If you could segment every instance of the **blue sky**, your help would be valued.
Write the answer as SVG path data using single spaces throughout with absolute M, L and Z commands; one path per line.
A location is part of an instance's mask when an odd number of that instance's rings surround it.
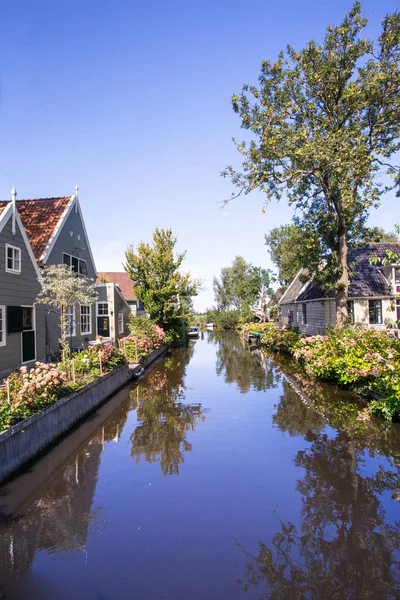
M 292 212 L 284 203 L 270 205 L 265 215 L 261 211 L 263 199 L 259 192 L 238 200 L 221 211 L 218 203 L 233 191 L 230 183 L 219 176 L 226 163 L 239 166 L 240 159 L 230 139 L 241 137 L 239 122 L 230 105 L 230 98 L 246 82 L 256 82 L 262 57 L 273 58 L 288 43 L 300 48 L 311 38 L 319 39 L 326 25 L 338 23 L 351 5 L 350 1 L 282 0 L 278 2 L 251 0 L 152 1 L 118 0 L 2 0 L 0 15 L 0 199 L 8 199 L 13 185 L 21 198 L 69 195 L 79 183 L 79 195 L 98 270 L 120 270 L 126 246 L 150 239 L 155 226 L 172 227 L 179 239 L 178 250 L 187 249 L 186 265 L 196 277 L 203 278 L 203 289 L 195 304 L 199 310 L 213 304 L 212 278 L 238 254 L 257 265 L 271 267 L 263 236 L 274 226 L 289 222 Z M 370 18 L 367 35 L 376 37 L 384 14 L 399 7 L 398 0 L 386 0 L 384 4 L 369 0 L 363 2 L 364 13 Z M 397 221 L 397 201 L 392 194 L 372 216 L 371 222 L 391 230 Z

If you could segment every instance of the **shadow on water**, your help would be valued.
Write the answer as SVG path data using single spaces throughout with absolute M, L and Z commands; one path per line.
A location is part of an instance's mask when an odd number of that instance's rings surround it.
M 247 562 L 246 572 L 238 581 L 243 592 L 258 590 L 260 600 L 292 600 L 331 598 L 339 599 L 378 600 L 400 598 L 400 505 L 395 511 L 387 500 L 388 496 L 395 501 L 400 502 L 400 447 L 399 426 L 378 421 L 360 422 L 356 417 L 361 406 L 357 399 L 336 388 L 303 380 L 296 366 L 284 357 L 274 356 L 274 365 L 278 362 L 287 379 L 283 384 L 283 391 L 272 420 L 280 431 L 291 436 L 300 436 L 309 442 L 308 448 L 297 451 L 294 461 L 295 467 L 300 469 L 296 489 L 301 497 L 301 515 L 297 524 L 280 519 L 278 509 L 275 515 L 278 528 L 268 543 L 259 541 L 258 553 L 249 553 L 238 541 L 236 545 L 244 551 Z M 257 350 L 253 353 L 268 373 L 272 357 Z M 300 385 L 301 397 L 293 387 L 293 375 Z

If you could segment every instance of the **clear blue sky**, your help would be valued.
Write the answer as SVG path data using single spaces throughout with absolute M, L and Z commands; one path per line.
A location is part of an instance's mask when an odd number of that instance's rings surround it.
M 154 226 L 171 227 L 179 238 L 179 249 L 187 249 L 187 264 L 194 275 L 203 279 L 203 291 L 195 302 L 198 310 L 212 304 L 212 278 L 238 254 L 257 265 L 271 266 L 264 243 L 264 234 L 274 226 L 290 222 L 291 210 L 283 203 L 271 205 L 265 214 L 261 214 L 262 196 L 258 193 L 236 201 L 220 212 L 218 202 L 230 196 L 233 187 L 219 175 L 226 164 L 240 164 L 230 138 L 241 135 L 238 119 L 230 107 L 230 97 L 246 82 L 256 82 L 262 57 L 273 58 L 288 43 L 300 48 L 312 37 L 319 39 L 326 25 L 338 23 L 351 5 L 349 1 L 309 0 L 246 0 L 163 0 L 139 2 L 135 0 L 2 0 L 0 16 L 0 199 L 7 199 L 14 185 L 20 198 L 71 195 L 77 185 L 98 270 L 120 270 L 126 246 L 150 239 Z M 376 36 L 385 13 L 399 7 L 399 1 L 387 0 L 383 3 L 369 0 L 363 2 L 364 12 L 370 19 L 367 35 Z M 373 215 L 372 223 L 391 229 L 398 220 L 398 201 L 391 195 Z

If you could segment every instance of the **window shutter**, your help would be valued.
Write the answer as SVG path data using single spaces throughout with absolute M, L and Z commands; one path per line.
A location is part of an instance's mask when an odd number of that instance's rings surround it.
M 10 333 L 23 332 L 23 311 L 22 307 L 18 306 L 7 306 L 7 332 Z

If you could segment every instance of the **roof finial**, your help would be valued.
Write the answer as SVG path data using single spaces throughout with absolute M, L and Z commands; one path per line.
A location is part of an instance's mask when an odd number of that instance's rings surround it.
M 15 187 L 13 187 L 11 191 L 11 196 L 13 209 L 12 224 L 12 234 L 15 235 L 16 233 L 16 199 L 17 193 L 15 189 Z
M 76 184 L 75 191 L 75 195 L 78 196 L 79 188 L 78 184 L 77 186 Z

